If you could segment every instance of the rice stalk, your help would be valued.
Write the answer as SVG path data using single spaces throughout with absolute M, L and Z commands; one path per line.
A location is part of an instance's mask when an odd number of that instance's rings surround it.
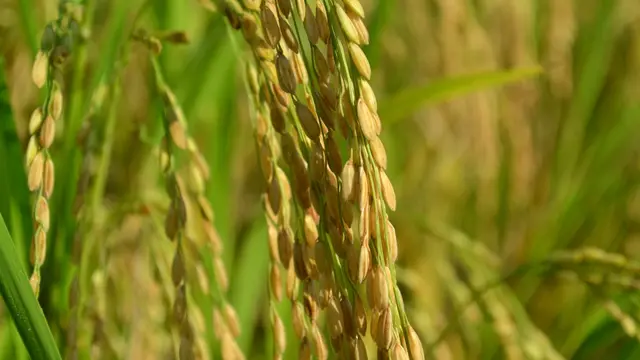
M 259 161 L 265 181 L 267 212 L 284 250 L 279 252 L 281 263 L 286 266 L 292 256 L 294 272 L 302 284 L 302 301 L 313 339 L 306 338 L 303 330 L 296 331 L 302 336 L 301 351 L 305 354 L 308 346 L 319 359 L 327 356 L 325 343 L 317 328 L 318 310 L 328 309 L 326 322 L 334 351 L 348 357 L 363 348 L 361 338 L 366 332 L 366 325 L 358 328 L 352 316 L 353 304 L 362 302 L 358 288 L 363 282 L 369 296 L 371 333 L 381 354 L 406 354 L 416 358 L 424 358 L 422 347 L 416 337 L 407 320 L 402 299 L 396 285 L 394 263 L 397 257 L 397 240 L 386 211 L 396 209 L 395 191 L 386 173 L 386 152 L 379 138 L 381 123 L 377 113 L 377 102 L 369 83 L 371 68 L 360 46 L 369 42 L 362 7 L 358 1 L 312 3 L 285 1 L 244 2 L 226 1 L 223 6 L 231 27 L 240 29 L 253 54 L 254 65 L 248 64 L 247 79 L 256 115 L 254 123 Z M 336 127 L 349 147 L 350 158 L 344 164 L 337 141 Z M 282 158 L 289 172 L 282 171 L 278 162 Z M 272 293 L 278 296 L 279 292 L 272 281 Z M 294 315 L 299 307 L 293 302 Z M 288 206 L 292 197 L 293 211 Z M 295 326 L 308 331 L 309 327 Z
M 210 175 L 208 166 L 195 141 L 188 133 L 186 120 L 175 96 L 165 81 L 158 63 L 152 54 L 151 61 L 153 66 L 157 90 L 162 99 L 163 107 L 163 122 L 165 135 L 160 153 L 160 164 L 166 179 L 166 188 L 171 201 L 165 222 L 165 235 L 171 240 L 176 240 L 176 250 L 171 269 L 171 275 L 176 293 L 173 306 L 173 320 L 178 327 L 180 336 L 179 355 L 180 359 L 208 358 L 206 343 L 202 337 L 204 328 L 193 329 L 193 325 L 189 317 L 189 312 L 196 313 L 196 318 L 202 317 L 197 308 L 187 310 L 187 273 L 195 274 L 198 280 L 192 284 L 214 302 L 214 330 L 216 337 L 221 343 L 221 351 L 224 359 L 245 359 L 235 340 L 240 333 L 239 323 L 234 308 L 227 302 L 228 276 L 222 258 L 222 242 L 213 224 L 214 218 L 213 210 L 205 195 L 205 185 Z M 203 248 L 208 250 L 213 262 L 213 278 L 209 278 L 198 262 L 203 262 L 208 255 L 200 253 Z M 202 236 L 197 239 L 190 237 L 187 231 L 187 224 L 200 224 Z M 146 37 L 140 33 L 135 38 L 159 49 L 160 40 L 150 36 Z M 193 203 L 198 210 L 197 214 L 189 214 L 194 218 L 188 218 L 188 203 Z M 209 287 L 210 283 L 215 286 L 212 292 Z
M 55 168 L 50 150 L 56 135 L 56 123 L 62 122 L 63 102 L 63 91 L 61 83 L 56 79 L 61 67 L 69 56 L 72 50 L 78 27 L 78 8 L 71 4 L 61 7 L 58 19 L 48 24 L 45 28 L 40 41 L 40 48 L 36 56 L 31 73 L 34 84 L 40 89 L 44 88 L 45 99 L 41 106 L 34 110 L 29 120 L 29 139 L 25 157 L 28 176 L 28 188 L 34 195 L 33 214 L 34 232 L 31 248 L 31 262 L 33 266 L 33 271 L 29 281 L 37 298 L 40 290 L 40 270 L 45 260 L 47 249 L 47 235 L 51 222 L 51 216 L 49 202 L 54 189 L 55 173 Z

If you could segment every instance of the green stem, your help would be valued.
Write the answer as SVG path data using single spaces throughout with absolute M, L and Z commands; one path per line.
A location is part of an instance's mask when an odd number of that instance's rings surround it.
M 62 359 L 43 313 L 30 286 L 29 281 L 16 255 L 16 250 L 3 219 L 0 214 L 0 292 L 24 343 L 32 359 L 36 360 Z

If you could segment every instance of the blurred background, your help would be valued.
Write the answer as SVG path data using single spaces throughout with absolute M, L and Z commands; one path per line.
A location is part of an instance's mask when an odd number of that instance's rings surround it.
M 640 255 L 640 1 L 629 0 L 362 0 L 372 43 L 365 49 L 373 68 L 372 84 L 378 98 L 391 179 L 398 195 L 397 211 L 391 215 L 399 241 L 398 279 L 409 315 L 431 359 L 639 359 L 639 274 L 627 270 L 623 284 L 609 265 L 585 260 L 605 256 L 581 251 L 598 247 L 629 264 Z M 101 290 L 84 298 L 94 315 L 82 319 L 93 335 L 84 341 L 97 349 L 90 358 L 156 359 L 164 341 L 162 315 L 166 308 L 153 263 L 170 261 L 171 245 L 157 232 L 165 195 L 154 150 L 162 135 L 151 88 L 153 80 L 145 49 L 132 43 L 127 63 L 116 60 L 142 0 L 93 0 L 94 16 L 83 52 L 86 68 L 64 67 L 65 91 L 65 122 L 59 126 L 53 152 L 58 172 L 52 212 L 54 223 L 43 273 L 41 303 L 58 342 L 63 345 L 69 322 L 67 294 L 72 287 L 74 238 L 84 198 L 81 191 L 82 155 L 93 146 L 79 147 L 86 131 L 99 139 L 113 138 L 103 198 L 80 242 L 92 247 L 96 261 L 88 284 Z M 229 299 L 236 309 L 244 329 L 238 342 L 250 360 L 270 358 L 266 275 L 269 263 L 267 232 L 260 197 L 262 191 L 243 76 L 246 45 L 219 12 L 206 12 L 198 1 L 151 0 L 138 25 L 153 34 L 176 30 L 187 32 L 188 45 L 165 45 L 159 61 L 186 114 L 189 126 L 212 170 L 206 193 L 216 213 L 215 224 L 224 242 L 224 259 L 229 275 Z M 28 119 L 42 98 L 31 80 L 31 69 L 43 27 L 57 16 L 58 1 L 0 0 L 0 211 L 20 252 L 26 270 L 31 235 L 30 202 L 23 168 Z M 108 90 L 102 108 L 114 108 L 117 124 L 111 133 L 84 130 L 106 124 L 105 110 L 97 110 L 92 122 L 82 121 L 109 73 L 120 71 L 120 97 Z M 0 358 L 27 358 L 8 315 L 0 305 Z M 297 346 L 290 345 L 286 358 L 296 358 Z M 285 315 L 290 344 L 297 343 Z M 562 253 L 564 261 L 548 264 Z M 285 314 L 290 311 L 285 301 L 280 307 Z

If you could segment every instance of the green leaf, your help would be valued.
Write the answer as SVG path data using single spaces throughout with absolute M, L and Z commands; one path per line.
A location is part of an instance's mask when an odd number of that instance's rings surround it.
M 464 75 L 433 81 L 428 85 L 407 89 L 380 102 L 378 111 L 385 124 L 390 124 L 396 122 L 418 110 L 426 105 L 447 100 L 465 95 L 474 92 L 513 83 L 534 77 L 542 73 L 542 68 L 538 66 L 534 66 L 506 71 L 488 72 Z
M 268 290 L 264 281 L 269 271 L 269 254 L 266 222 L 257 221 L 247 238 L 245 244 L 239 254 L 239 258 L 233 268 L 231 281 L 230 300 L 238 314 L 242 331 L 238 340 L 238 344 L 247 355 L 255 342 L 254 335 L 256 320 L 260 317 L 261 304 Z
M 2 217 L 0 215 L 0 292 L 30 355 L 33 360 L 44 359 L 62 359 L 43 313 L 32 291 L 29 281 L 18 260 L 15 247 Z

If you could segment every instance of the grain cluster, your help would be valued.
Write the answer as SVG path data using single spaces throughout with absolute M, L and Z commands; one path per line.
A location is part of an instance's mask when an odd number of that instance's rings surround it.
M 47 24 L 40 39 L 40 46 L 33 64 L 31 75 L 33 83 L 44 92 L 44 100 L 41 106 L 37 107 L 31 114 L 28 125 L 29 138 L 25 158 L 25 163 L 27 174 L 27 184 L 34 197 L 33 212 L 34 233 L 30 253 L 30 259 L 33 266 L 33 270 L 30 281 L 34 293 L 38 296 L 40 285 L 40 269 L 44 263 L 47 251 L 47 234 L 50 227 L 51 218 L 49 202 L 54 189 L 55 177 L 55 166 L 50 151 L 56 135 L 56 125 L 62 121 L 64 99 L 62 85 L 56 78 L 57 73 L 69 56 L 73 48 L 74 38 L 77 34 L 78 14 L 72 6 L 63 7 L 58 19 Z
M 271 265 L 269 280 L 272 302 L 282 301 L 285 293 L 291 303 L 294 329 L 300 340 L 299 357 L 327 359 L 330 347 L 344 358 L 367 358 L 365 339 L 369 334 L 376 345 L 378 355 L 395 359 L 423 359 L 424 355 L 420 341 L 407 319 L 402 298 L 395 280 L 395 263 L 398 253 L 397 238 L 387 213 L 396 209 L 395 191 L 386 173 L 387 157 L 381 138 L 382 123 L 377 113 L 377 101 L 371 85 L 371 67 L 362 47 L 368 44 L 369 37 L 364 21 L 365 12 L 358 0 L 334 1 L 245 0 L 241 2 L 225 1 L 224 11 L 232 27 L 241 31 L 253 57 L 247 64 L 246 78 L 255 112 L 254 133 L 264 185 L 264 205 L 268 224 Z M 274 338 L 274 358 L 281 358 L 286 346 L 281 319 L 272 305 L 271 321 Z
M 170 200 L 164 226 L 165 234 L 169 239 L 176 242 L 176 249 L 171 267 L 171 277 L 175 292 L 173 307 L 173 322 L 178 330 L 179 342 L 178 353 L 180 359 L 198 359 L 209 358 L 206 337 L 206 327 L 201 309 L 197 306 L 188 306 L 191 291 L 187 291 L 187 286 L 195 288 L 213 303 L 213 323 L 215 335 L 221 344 L 221 351 L 225 359 L 245 359 L 235 340 L 240 334 L 239 322 L 235 310 L 225 299 L 229 284 L 228 276 L 222 258 L 222 242 L 214 226 L 214 212 L 205 194 L 206 184 L 210 176 L 210 170 L 206 161 L 195 141 L 188 132 L 186 119 L 178 101 L 170 87 L 166 84 L 157 60 L 151 55 L 155 74 L 158 94 L 162 100 L 162 115 L 165 135 L 159 154 L 160 167 L 164 173 L 166 190 Z M 207 271 L 204 267 L 207 258 L 212 259 L 212 271 Z M 195 235 L 186 230 L 191 225 L 199 228 Z M 188 211 L 188 204 L 193 204 L 194 211 Z M 145 43 L 156 43 L 153 39 Z

